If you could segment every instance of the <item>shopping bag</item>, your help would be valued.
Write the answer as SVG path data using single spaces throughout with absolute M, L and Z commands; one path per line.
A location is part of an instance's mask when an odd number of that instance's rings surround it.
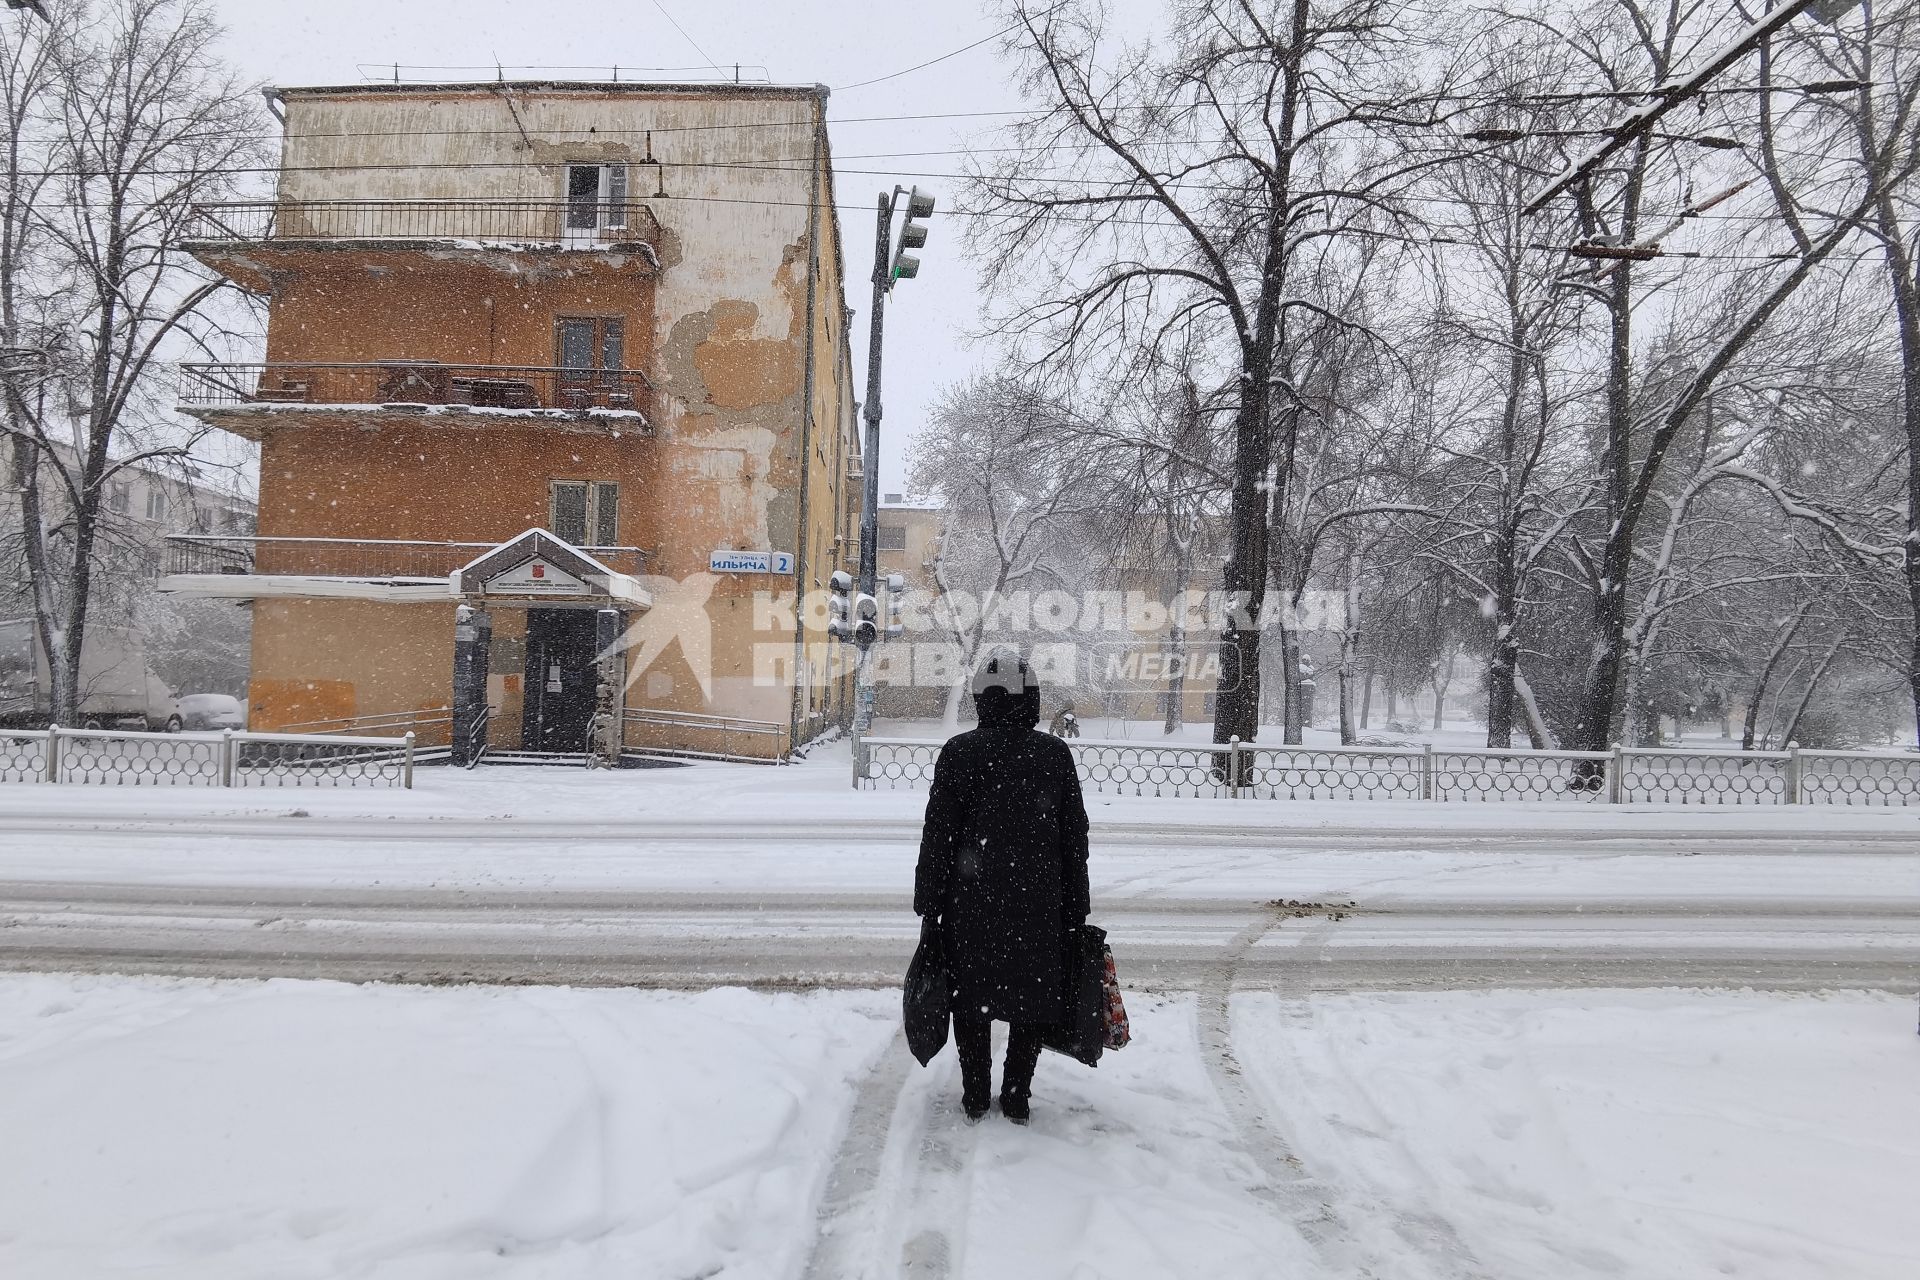
M 1103 947 L 1102 980 L 1105 1016 L 1104 1047 L 1109 1050 L 1122 1049 L 1130 1043 L 1130 1024 L 1123 1002 L 1111 947 Z
M 950 1013 L 950 984 L 943 940 L 940 929 L 930 921 L 924 924 L 920 942 L 910 963 L 903 990 L 903 1022 L 909 1049 L 924 1067 L 945 1045 L 949 1036 Z
M 1066 1020 L 1043 1033 L 1042 1046 L 1090 1066 L 1096 1066 L 1106 1045 L 1107 999 L 1104 984 L 1106 932 L 1096 926 L 1084 925 L 1069 932 L 1067 947 L 1068 1014 Z

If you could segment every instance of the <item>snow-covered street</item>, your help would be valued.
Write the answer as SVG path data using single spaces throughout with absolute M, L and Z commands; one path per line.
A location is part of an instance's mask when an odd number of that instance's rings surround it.
M 13 976 L 0 981 L 0 1273 L 53 1280 L 121 1272 L 199 1280 L 270 1277 L 963 1277 L 1643 1277 L 1873 1280 L 1907 1275 L 1917 1243 L 1907 1201 L 1920 1173 L 1911 1001 L 1883 995 L 1583 991 L 1234 997 L 1223 1012 L 1203 997 L 1134 997 L 1135 1044 L 1092 1071 L 1047 1055 L 1031 1130 L 960 1121 L 951 1055 L 922 1072 L 896 1043 L 893 993 L 642 992 Z
M 916 934 L 909 902 L 922 794 L 848 791 L 838 768 L 817 763 L 776 770 L 715 766 L 615 778 L 549 770 L 426 771 L 416 793 L 13 788 L 0 794 L 0 984 L 0 1273 L 65 1280 L 120 1270 L 183 1277 L 714 1277 L 875 1280 L 897 1277 L 1375 1277 L 1381 1280 L 1632 1276 L 1867 1279 L 1904 1275 L 1917 1246 L 1901 1196 L 1920 1178 L 1912 993 L 1920 951 L 1920 843 L 1905 812 L 1236 803 L 1097 797 L 1092 805 L 1094 918 L 1110 930 L 1134 1016 L 1136 1042 L 1092 1071 L 1048 1054 L 1031 1129 L 962 1123 L 952 1052 L 921 1071 L 899 1041 L 898 985 Z

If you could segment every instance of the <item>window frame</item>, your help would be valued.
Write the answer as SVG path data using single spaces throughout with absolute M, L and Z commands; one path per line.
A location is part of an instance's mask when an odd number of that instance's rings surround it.
M 562 371 L 562 376 L 587 375 L 571 380 L 597 382 L 602 374 L 627 372 L 625 340 L 627 316 L 617 313 L 594 314 L 555 314 L 554 319 L 554 367 Z M 589 344 L 590 358 L 595 362 L 588 366 L 571 366 L 566 363 L 566 339 L 567 325 L 590 324 L 592 328 Z M 610 349 L 619 356 L 619 363 L 610 365 L 606 362 Z
M 580 548 L 599 548 L 619 546 L 620 483 L 616 481 L 582 478 L 554 478 L 549 480 L 549 501 L 547 529 L 563 541 Z M 579 490 L 582 516 L 581 538 L 576 540 L 560 529 L 560 494 L 569 490 Z
M 630 224 L 629 206 L 631 183 L 631 166 L 626 162 L 571 161 L 566 163 L 563 176 L 563 195 L 566 211 L 563 221 L 568 232 L 574 234 L 627 230 Z M 584 194 L 576 195 L 574 188 L 574 174 L 587 170 L 595 171 L 594 193 L 591 201 L 592 221 L 587 225 L 576 224 L 574 211 L 587 201 Z

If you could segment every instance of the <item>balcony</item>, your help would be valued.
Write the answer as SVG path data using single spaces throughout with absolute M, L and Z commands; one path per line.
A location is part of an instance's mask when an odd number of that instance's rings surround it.
M 293 411 L 391 415 L 466 414 L 486 416 L 544 416 L 595 423 L 603 429 L 649 433 L 653 384 L 641 370 L 446 364 L 430 361 L 391 361 L 371 364 L 296 362 L 263 364 L 195 363 L 180 366 L 179 405 L 182 411 L 256 441 L 260 416 Z
M 490 542 L 263 537 L 248 536 L 172 535 L 166 539 L 166 572 L 168 576 L 285 576 L 373 582 L 432 584 L 444 593 L 449 575 L 502 544 Z M 641 574 L 648 552 L 638 547 L 581 547 L 584 552 L 615 572 L 631 575 Z
M 552 200 L 406 199 L 390 200 L 272 201 L 196 204 L 183 239 L 189 246 L 265 246 L 337 241 L 387 243 L 432 242 L 436 247 L 475 248 L 629 249 L 657 244 L 661 227 L 647 204 L 632 201 Z

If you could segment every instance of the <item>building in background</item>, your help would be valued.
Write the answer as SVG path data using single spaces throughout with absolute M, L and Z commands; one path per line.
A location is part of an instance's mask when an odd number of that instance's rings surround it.
M 608 624 L 628 638 L 622 712 L 628 745 L 776 759 L 843 716 L 851 685 L 799 599 L 852 559 L 859 497 L 852 372 L 821 87 L 540 82 L 284 89 L 272 93 L 286 130 L 277 199 L 204 208 L 191 247 L 201 260 L 269 300 L 265 361 L 184 368 L 182 409 L 261 445 L 259 534 L 239 540 L 176 539 L 165 586 L 182 593 L 254 600 L 251 723 L 261 729 L 415 725 L 444 741 L 452 705 L 456 608 L 465 603 L 492 627 L 484 655 L 493 746 L 568 753 L 584 748 Z
M 897 572 L 905 578 L 907 591 L 930 601 L 940 593 L 933 573 L 945 520 L 945 510 L 934 502 L 899 493 L 883 493 L 876 519 L 877 571 L 882 579 Z M 910 679 L 877 683 L 875 690 L 875 715 L 888 719 L 928 719 L 942 717 L 948 690 L 938 685 L 916 686 Z M 902 638 L 904 643 L 944 640 L 943 636 L 910 634 Z
M 131 629 L 140 637 L 157 674 L 176 691 L 245 694 L 248 673 L 250 616 L 246 608 L 155 595 L 166 565 L 170 536 L 243 540 L 254 532 L 255 501 L 238 491 L 241 479 L 222 470 L 205 471 L 186 458 L 165 457 L 122 466 L 107 479 L 93 561 L 90 625 Z M 22 495 L 9 470 L 0 475 L 0 621 L 32 618 L 33 608 L 21 531 Z M 57 460 L 42 456 L 39 489 L 49 529 L 49 553 L 71 559 L 67 490 L 59 470 L 78 473 L 78 456 L 70 446 L 55 446 Z

